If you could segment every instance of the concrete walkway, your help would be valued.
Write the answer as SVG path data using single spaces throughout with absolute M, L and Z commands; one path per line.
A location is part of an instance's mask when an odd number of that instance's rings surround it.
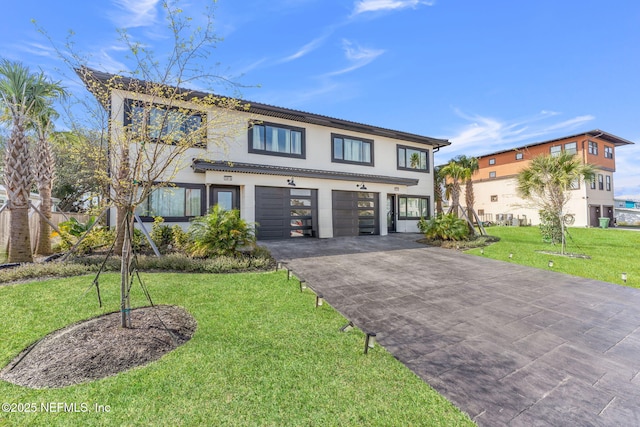
M 398 359 L 482 426 L 568 426 L 640 426 L 640 291 L 624 287 L 426 246 L 415 243 L 416 235 L 391 235 L 351 238 L 270 242 L 266 244 L 278 260 L 286 261 L 295 274 L 305 279 L 312 288 L 323 294 L 327 302 L 362 329 L 377 333 L 379 342 Z

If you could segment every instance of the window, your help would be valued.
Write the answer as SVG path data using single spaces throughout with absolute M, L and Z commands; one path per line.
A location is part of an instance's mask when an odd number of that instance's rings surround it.
M 570 184 L 569 189 L 572 190 L 576 190 L 580 188 L 580 180 L 579 178 L 575 178 Z
M 399 219 L 417 219 L 429 217 L 429 197 L 403 196 L 399 196 Z
M 552 156 L 556 156 L 560 154 L 561 152 L 561 146 L 551 146 L 550 149 L 550 155 Z
M 489 158 L 489 165 L 495 165 L 496 161 L 496 159 L 495 158 L 491 158 L 490 160 Z
M 564 146 L 564 150 L 566 153 L 574 155 L 577 154 L 577 142 L 572 142 L 570 143 L 566 143 Z
M 598 143 L 593 141 L 588 141 L 588 153 L 593 155 L 596 156 L 598 155 Z
M 373 166 L 373 140 L 356 139 L 351 137 L 336 134 L 332 134 L 332 161 L 334 162 L 360 164 Z
M 301 158 L 305 158 L 305 129 L 297 127 L 261 122 L 252 124 L 249 129 L 249 152 L 252 153 L 272 155 Z
M 136 213 L 141 216 L 144 221 L 152 221 L 153 217 L 160 216 L 167 220 L 183 220 L 188 218 L 202 215 L 205 209 L 205 200 L 203 196 L 205 187 L 204 185 L 183 184 L 176 184 L 176 186 L 159 188 L 155 189 L 147 199 L 136 208 Z
M 523 158 L 523 153 L 516 153 L 515 159 L 518 160 L 522 160 Z
M 604 149 L 604 157 L 606 158 L 613 159 L 613 147 L 607 146 L 605 146 Z
M 428 155 L 428 151 L 415 148 L 397 145 L 397 157 L 398 161 L 397 168 L 405 170 L 418 170 L 428 172 L 429 168 Z
M 603 176 L 602 174 L 598 174 L 598 188 L 599 190 L 603 190 L 604 189 L 603 180 Z
M 156 143 L 175 144 L 188 144 L 200 148 L 206 148 L 206 125 L 205 114 L 182 108 L 151 104 L 135 100 L 126 100 L 124 124 L 134 134 L 134 138 L 145 133 L 147 138 Z
M 496 178 L 496 173 L 495 171 L 491 171 L 490 173 L 489 171 L 489 178 Z
M 592 178 L 590 184 L 590 188 L 595 190 L 596 188 L 596 182 L 595 178 L 596 177 Z
M 611 191 L 611 176 L 607 175 L 606 177 L 605 175 L 606 191 Z
M 498 196 L 496 195 L 491 195 L 491 202 L 497 202 L 498 200 Z

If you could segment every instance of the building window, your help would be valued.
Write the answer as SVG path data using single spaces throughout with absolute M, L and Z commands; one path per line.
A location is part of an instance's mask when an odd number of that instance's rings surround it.
M 521 152 L 517 153 L 516 154 L 515 159 L 518 160 L 522 160 L 523 158 L 523 153 L 519 153 Z
M 580 188 L 580 182 L 579 178 L 575 178 L 570 184 L 570 190 L 576 190 Z
M 496 161 L 496 159 L 495 158 L 491 158 L 490 160 L 489 158 L 489 165 L 495 165 Z
M 397 168 L 404 170 L 418 170 L 428 172 L 429 168 L 429 161 L 428 151 L 415 148 L 398 145 L 397 148 Z
M 374 162 L 373 155 L 373 140 L 357 139 L 350 137 L 336 134 L 332 134 L 332 162 L 359 164 L 373 166 Z
M 588 141 L 588 153 L 593 155 L 596 156 L 598 155 L 598 143 L 593 141 Z
M 573 142 L 569 143 L 566 143 L 564 146 L 564 151 L 569 154 L 573 155 L 577 154 L 577 142 Z
M 302 128 L 270 123 L 260 122 L 251 125 L 249 131 L 249 152 L 252 153 L 272 155 L 301 158 L 305 158 L 305 129 Z
M 551 146 L 550 149 L 550 155 L 552 156 L 556 156 L 560 155 L 562 148 L 562 147 L 558 145 L 559 146 Z
M 144 134 L 152 143 L 177 144 L 187 144 L 199 148 L 206 148 L 206 115 L 192 110 L 156 104 L 151 104 L 141 101 L 128 99 L 125 104 L 124 124 L 133 135 L 133 138 L 139 138 Z
M 490 173 L 489 171 L 489 178 L 496 178 L 496 173 L 495 171 L 491 171 Z
M 405 196 L 399 196 L 399 219 L 406 220 L 412 219 L 429 218 L 429 197 Z
M 497 202 L 498 200 L 498 195 L 491 195 L 491 202 Z
M 136 208 L 136 213 L 145 221 L 152 221 L 154 217 L 160 216 L 169 221 L 184 221 L 194 217 L 203 215 L 205 210 L 204 185 L 190 184 L 176 184 L 176 186 L 156 188 L 145 201 Z
M 604 189 L 603 176 L 602 174 L 598 174 L 598 188 L 599 190 L 603 190 Z
M 596 189 L 596 182 L 595 178 L 596 177 L 592 178 L 590 184 L 590 188 L 594 190 Z
M 606 158 L 613 159 L 613 147 L 607 146 L 605 144 L 604 149 L 604 157 Z
M 607 175 L 606 177 L 605 175 L 606 191 L 611 191 L 611 176 Z

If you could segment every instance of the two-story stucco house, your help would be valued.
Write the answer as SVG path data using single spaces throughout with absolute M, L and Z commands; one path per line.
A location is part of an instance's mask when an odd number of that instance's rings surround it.
M 575 226 L 599 226 L 599 217 L 608 217 L 613 223 L 614 215 L 614 187 L 615 157 L 616 149 L 633 142 L 600 130 L 586 132 L 479 156 L 479 169 L 473 177 L 475 200 L 475 208 L 482 220 L 503 223 L 516 223 L 539 224 L 538 208 L 518 196 L 516 176 L 522 169 L 526 168 L 532 158 L 542 154 L 551 155 L 565 151 L 577 155 L 583 162 L 595 165 L 597 169 L 594 181 L 577 183 L 570 189 L 570 199 L 567 205 L 567 213 L 573 215 Z
M 341 236 L 384 235 L 390 232 L 416 232 L 418 218 L 430 216 L 433 211 L 433 153 L 441 147 L 449 145 L 448 141 L 285 108 L 246 101 L 249 105 L 248 110 L 239 109 L 233 113 L 240 118 L 234 140 L 228 141 L 224 150 L 215 144 L 212 135 L 208 135 L 206 144 L 190 150 L 191 163 L 176 175 L 171 188 L 156 190 L 138 212 L 144 212 L 143 220 L 151 220 L 153 216 L 162 216 L 167 223 L 187 224 L 191 218 L 205 214 L 210 207 L 217 204 L 227 209 L 239 209 L 244 220 L 258 223 L 257 236 L 259 240 L 312 237 L 327 238 Z M 108 107 L 111 118 L 111 135 L 118 134 L 117 128 L 127 125 L 127 113 L 135 101 L 145 96 L 132 90 L 111 90 Z M 204 125 L 215 112 L 214 107 L 203 110 L 196 104 L 186 106 L 194 111 L 194 124 Z M 106 83 L 114 75 L 93 71 L 91 84 L 85 80 L 89 88 L 95 88 L 95 81 Z M 194 96 L 205 97 L 204 93 L 194 92 Z M 114 209 L 110 216 L 113 224 L 115 213 Z M 164 108 L 160 99 L 157 108 Z

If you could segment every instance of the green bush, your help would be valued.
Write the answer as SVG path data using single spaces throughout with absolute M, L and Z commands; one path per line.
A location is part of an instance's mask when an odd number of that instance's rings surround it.
M 52 247 L 55 252 L 62 252 L 70 250 L 82 237 L 82 241 L 76 249 L 76 253 L 81 254 L 89 254 L 94 252 L 95 250 L 110 246 L 115 238 L 115 234 L 110 228 L 95 225 L 87 235 L 87 231 L 95 222 L 95 217 L 91 217 L 86 224 L 81 223 L 74 218 L 59 224 L 60 236 L 60 241 Z M 54 238 L 58 233 L 53 233 Z
M 250 224 L 241 218 L 239 210 L 225 210 L 218 205 L 214 205 L 206 216 L 195 218 L 189 227 L 188 234 L 192 242 L 190 249 L 191 255 L 199 257 L 207 257 L 225 255 L 229 256 L 236 255 L 240 248 L 255 247 L 255 237 L 254 224 Z
M 418 223 L 419 231 L 424 234 L 426 238 L 431 239 L 449 240 L 454 241 L 467 240 L 469 233 L 469 229 L 465 220 L 459 218 L 452 214 L 440 214 L 429 219 L 421 218 Z
M 562 228 L 559 216 L 554 212 L 547 210 L 540 210 L 539 213 L 541 222 L 539 227 L 541 232 L 543 241 L 549 243 L 556 244 L 562 242 Z

